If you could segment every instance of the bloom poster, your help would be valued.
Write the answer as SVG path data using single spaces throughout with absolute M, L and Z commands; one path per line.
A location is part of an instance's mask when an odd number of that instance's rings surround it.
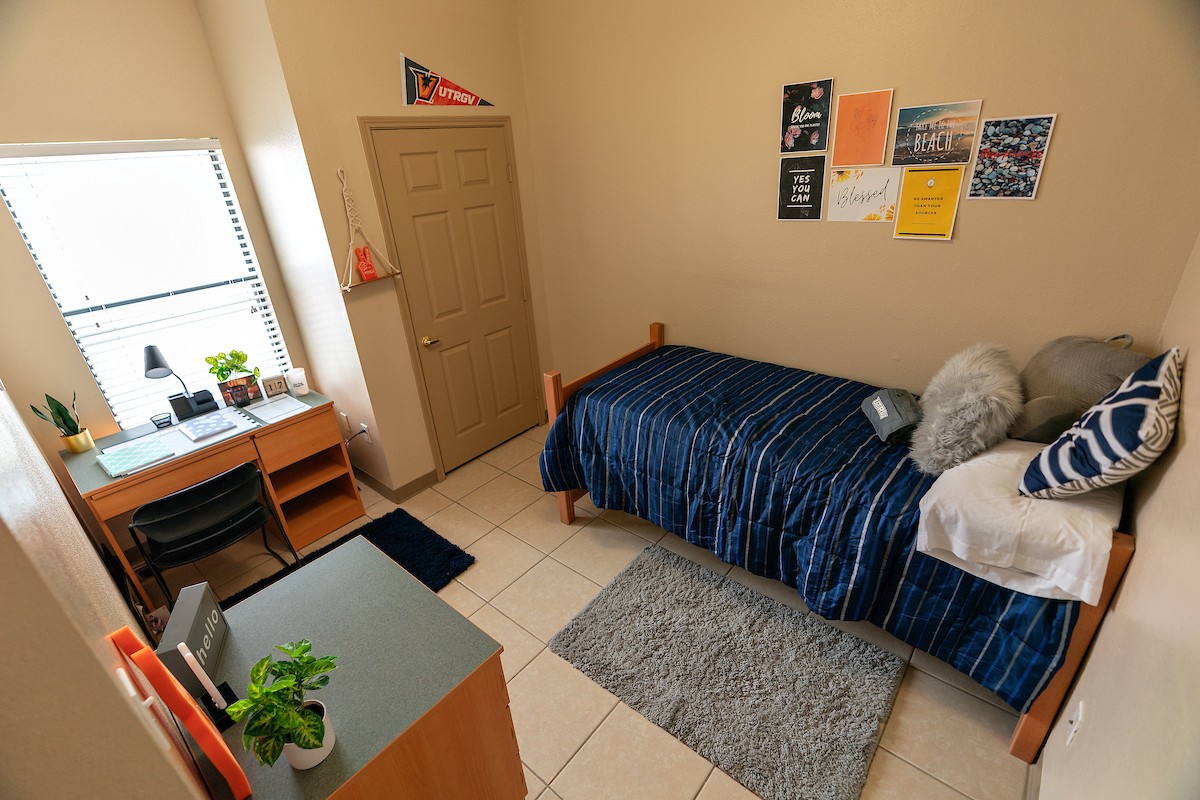
M 796 152 L 823 151 L 827 149 L 830 117 L 830 107 L 833 79 L 785 85 L 783 91 L 780 152 L 784 154 Z
M 780 162 L 780 185 L 778 199 L 778 220 L 819 220 L 821 216 L 824 185 L 825 155 L 806 156 L 782 158 Z
M 958 207 L 958 199 L 965 167 L 958 166 L 937 166 L 909 167 L 904 169 L 894 231 L 894 238 L 950 241 Z
M 1030 117 L 985 119 L 982 123 L 979 143 L 972 170 L 968 199 L 1035 199 L 1056 115 L 1050 114 Z
M 870 166 L 883 165 L 889 128 L 893 89 L 887 89 L 858 93 L 838 95 L 831 165 L 835 167 L 865 165 Z
M 893 222 L 900 185 L 902 169 L 898 168 L 859 169 L 833 170 L 829 179 L 827 220 L 833 221 L 876 222 Z
M 982 101 L 976 100 L 901 108 L 898 113 L 892 160 L 893 165 L 943 164 L 966 163 L 970 160 Z

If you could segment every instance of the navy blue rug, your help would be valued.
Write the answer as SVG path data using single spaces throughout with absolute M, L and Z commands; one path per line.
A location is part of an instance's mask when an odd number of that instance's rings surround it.
M 441 536 L 403 510 L 397 509 L 378 519 L 370 522 L 340 539 L 302 558 L 299 565 L 292 564 L 238 592 L 220 601 L 221 608 L 227 609 L 313 560 L 359 536 L 364 537 L 436 593 L 475 562 L 475 558 Z

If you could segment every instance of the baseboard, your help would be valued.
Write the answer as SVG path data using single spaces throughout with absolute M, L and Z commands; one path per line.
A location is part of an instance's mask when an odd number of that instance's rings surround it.
M 1040 757 L 1037 761 L 1028 768 L 1027 775 L 1026 789 L 1024 796 L 1025 800 L 1039 800 L 1042 765 Z
M 354 471 L 355 477 L 385 498 L 396 504 L 401 503 L 438 482 L 436 472 L 429 472 L 397 488 L 387 487 L 372 476 L 355 467 Z

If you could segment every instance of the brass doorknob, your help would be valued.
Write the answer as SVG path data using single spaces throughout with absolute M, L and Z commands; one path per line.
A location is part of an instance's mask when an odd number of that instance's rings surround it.
M 422 346 L 428 348 L 435 344 L 440 342 L 440 338 L 432 338 L 428 336 L 424 336 L 421 341 Z

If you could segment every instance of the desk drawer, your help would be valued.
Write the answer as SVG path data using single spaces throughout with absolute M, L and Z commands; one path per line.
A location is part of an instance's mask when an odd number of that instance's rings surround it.
M 327 406 L 314 415 L 306 415 L 290 423 L 280 423 L 261 433 L 255 433 L 254 441 L 263 467 L 269 473 L 273 472 L 343 441 L 331 406 Z
M 97 516 L 101 519 L 109 519 L 134 509 L 146 502 L 160 498 L 215 476 L 238 465 L 257 461 L 257 451 L 248 436 L 215 445 L 122 479 L 117 484 L 93 494 L 90 499 Z

